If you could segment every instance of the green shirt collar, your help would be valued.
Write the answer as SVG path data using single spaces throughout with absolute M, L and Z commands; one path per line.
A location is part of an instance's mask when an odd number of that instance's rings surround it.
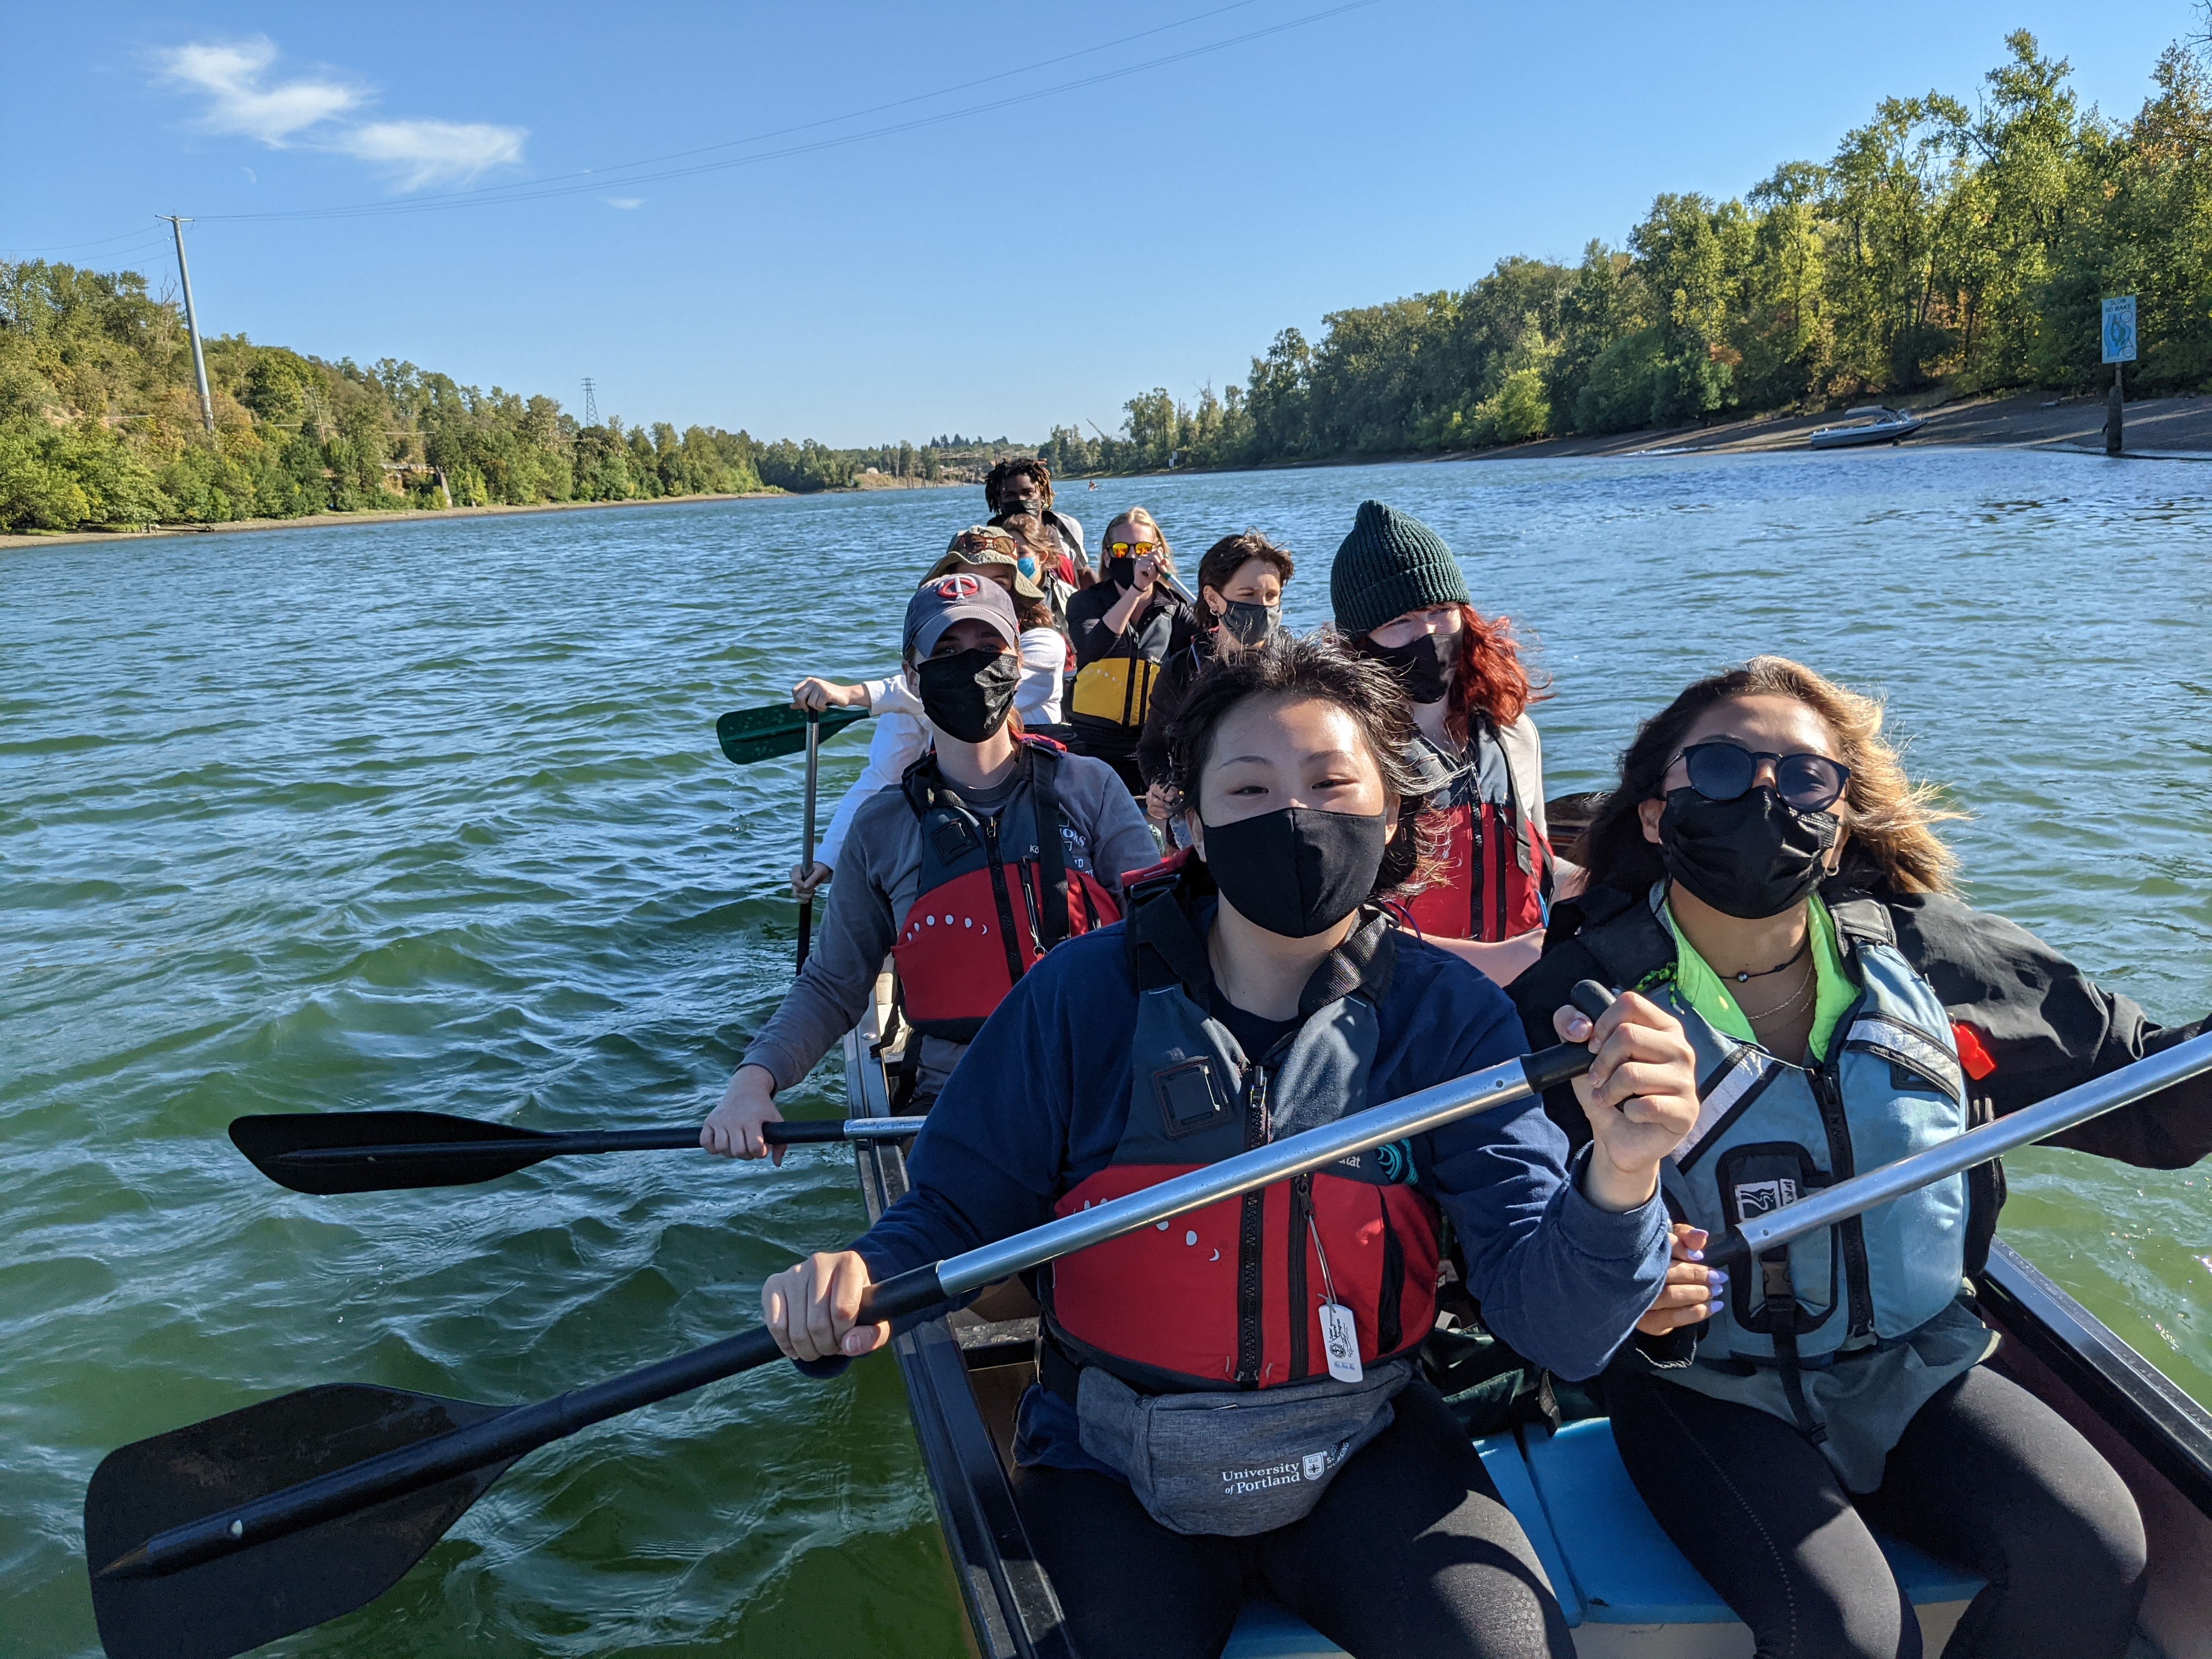
M 1845 968 L 1832 916 L 1817 894 L 1808 904 L 1816 980 L 1815 1010 L 1808 1046 L 1815 1060 L 1826 1061 L 1837 1025 L 1858 996 L 1858 988 Z M 1757 1041 L 1748 1021 L 1726 982 L 1694 949 L 1674 921 L 1670 904 L 1662 903 L 1661 913 L 1675 938 L 1677 954 L 1674 979 L 1678 996 L 1718 1031 L 1747 1043 Z

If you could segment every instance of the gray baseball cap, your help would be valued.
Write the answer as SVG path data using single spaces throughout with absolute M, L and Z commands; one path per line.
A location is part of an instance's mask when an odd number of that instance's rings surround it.
M 925 659 L 932 653 L 946 629 L 957 621 L 971 618 L 992 623 L 1010 647 L 1018 649 L 1020 629 L 1011 596 L 996 581 L 967 571 L 957 571 L 929 578 L 916 590 L 907 608 L 904 624 L 902 655 Z

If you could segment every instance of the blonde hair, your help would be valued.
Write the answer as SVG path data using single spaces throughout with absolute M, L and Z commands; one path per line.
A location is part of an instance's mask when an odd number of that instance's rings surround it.
M 1160 549 L 1160 563 L 1163 570 L 1173 574 L 1176 568 L 1171 550 L 1164 532 L 1147 508 L 1140 505 L 1132 507 L 1117 514 L 1107 522 L 1102 533 L 1101 556 L 1105 556 L 1105 550 L 1113 539 L 1111 532 L 1118 525 L 1127 524 L 1133 526 L 1141 526 L 1149 531 L 1149 538 L 1156 542 Z
M 1837 738 L 1838 760 L 1849 768 L 1846 866 L 1855 859 L 1887 886 L 1901 893 L 1952 892 L 1957 859 L 1930 827 L 1966 815 L 1944 805 L 1935 785 L 1909 780 L 1897 749 L 1881 735 L 1887 710 L 1881 700 L 1844 688 L 1802 664 L 1779 656 L 1761 655 L 1742 665 L 1696 682 L 1641 726 L 1621 759 L 1620 780 L 1598 810 L 1580 847 L 1590 883 L 1635 894 L 1664 874 L 1656 849 L 1644 836 L 1638 806 L 1662 795 L 1664 775 L 1680 750 L 1682 738 L 1700 716 L 1717 703 L 1759 695 L 1787 697 L 1819 714 Z

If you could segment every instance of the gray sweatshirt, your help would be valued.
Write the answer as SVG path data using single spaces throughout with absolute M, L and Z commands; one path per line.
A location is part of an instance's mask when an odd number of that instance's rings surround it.
M 790 993 L 747 1048 L 742 1062 L 768 1070 L 779 1093 L 798 1082 L 864 1016 L 878 975 L 919 894 L 922 852 L 919 818 L 896 786 L 874 793 L 859 806 L 839 860 L 818 937 Z M 1155 864 L 1160 855 L 1149 828 L 1122 781 L 1104 763 L 1062 754 L 1055 783 L 1066 825 L 1066 861 L 1069 871 L 1088 872 L 1120 900 L 1121 875 Z M 932 1099 L 966 1046 L 933 1037 L 923 1039 L 920 1095 Z M 995 791 L 962 793 L 963 801 L 980 817 L 996 817 L 1026 782 L 1030 762 L 1025 755 L 1014 781 Z

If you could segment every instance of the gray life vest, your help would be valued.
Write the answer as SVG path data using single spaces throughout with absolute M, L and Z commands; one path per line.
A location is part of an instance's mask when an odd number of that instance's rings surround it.
M 1885 908 L 1863 899 L 1834 902 L 1830 913 L 1860 994 L 1838 1024 L 1827 1060 L 1809 1068 L 1780 1060 L 1760 1048 L 1718 1031 L 1675 993 L 1670 967 L 1641 989 L 1679 1018 L 1695 1053 L 1701 1109 L 1697 1124 L 1661 1168 L 1669 1209 L 1713 1234 L 1859 1172 L 1873 1170 L 1965 1132 L 1970 1121 L 1964 1080 L 1947 1011 L 1935 992 L 1898 951 Z M 1782 1365 L 1794 1397 L 1794 1370 L 1804 1360 L 1898 1340 L 1934 1318 L 1960 1295 L 1966 1260 L 1969 1201 L 1967 1180 L 1962 1175 L 1938 1182 L 1771 1254 L 1731 1280 L 1726 1302 L 1698 1346 L 1705 1355 Z

